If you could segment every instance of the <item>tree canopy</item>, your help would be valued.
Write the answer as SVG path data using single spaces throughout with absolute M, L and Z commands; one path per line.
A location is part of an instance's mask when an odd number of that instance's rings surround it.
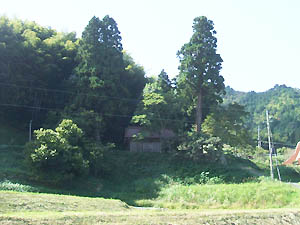
M 85 123 L 89 124 L 88 134 L 96 140 L 99 141 L 121 142 L 124 134 L 125 127 L 128 126 L 131 116 L 135 110 L 138 98 L 142 91 L 146 82 L 145 75 L 143 68 L 135 64 L 132 58 L 123 52 L 120 33 L 117 24 L 113 18 L 106 16 L 101 20 L 95 16 L 91 19 L 83 32 L 79 45 L 77 57 L 78 65 L 75 70 L 74 84 L 81 93 L 75 97 L 67 108 L 68 113 L 75 113 L 80 109 L 79 116 L 72 117 L 80 124 Z
M 291 88 L 284 85 L 276 85 L 275 87 L 265 92 L 255 93 L 257 92 L 238 92 L 229 87 L 226 87 L 227 95 L 224 96 L 224 104 L 229 104 L 235 102 L 245 106 L 245 110 L 250 113 L 245 122 L 246 126 L 251 132 L 253 141 L 257 139 L 257 130 L 260 126 L 260 133 L 262 141 L 267 141 L 266 116 L 265 111 L 268 110 L 270 117 L 270 124 L 273 136 L 275 142 L 279 142 L 283 145 L 296 145 L 300 138 L 300 132 L 299 128 L 300 122 L 300 113 L 299 109 L 300 103 L 300 93 L 298 89 Z M 277 146 L 282 147 L 279 143 Z
M 248 145 L 256 136 L 257 127 L 260 126 L 262 139 L 266 138 L 266 133 L 263 129 L 265 117 L 264 110 L 268 109 L 271 116 L 271 124 L 274 140 L 294 145 L 300 139 L 298 105 L 299 91 L 285 86 L 277 86 L 265 93 L 247 93 L 237 92 L 224 86 L 224 79 L 221 73 L 223 60 L 217 51 L 217 40 L 213 22 L 204 16 L 195 18 L 193 24 L 193 33 L 189 41 L 182 46 L 177 55 L 180 61 L 179 74 L 172 79 L 163 69 L 156 77 L 146 77 L 144 69 L 124 50 L 121 35 L 117 22 L 109 15 L 101 19 L 95 16 L 90 19 L 80 38 L 74 33 L 58 32 L 54 29 L 41 26 L 34 22 L 24 21 L 0 16 L 0 92 L 1 118 L 24 130 L 32 120 L 33 129 L 46 128 L 55 128 L 64 119 L 72 119 L 85 134 L 85 138 L 98 146 L 106 146 L 107 142 L 123 145 L 125 128 L 132 124 L 154 131 L 170 129 L 180 137 L 191 137 L 196 144 L 198 137 L 211 139 L 237 147 Z M 199 134 L 186 135 L 194 128 L 195 123 Z M 95 172 L 97 167 L 95 158 L 94 162 Z
M 203 16 L 194 19 L 193 30 L 193 34 L 189 42 L 183 45 L 181 49 L 177 54 L 180 60 L 180 73 L 177 79 L 179 88 L 183 89 L 186 92 L 190 92 L 189 94 L 191 99 L 196 105 L 196 123 L 197 131 L 201 131 L 201 125 L 203 118 L 203 106 L 205 101 L 216 102 L 222 102 L 220 95 L 224 93 L 224 79 L 220 74 L 221 66 L 223 62 L 221 56 L 217 52 L 217 40 L 215 36 L 216 32 L 214 29 L 214 25 L 212 21 Z

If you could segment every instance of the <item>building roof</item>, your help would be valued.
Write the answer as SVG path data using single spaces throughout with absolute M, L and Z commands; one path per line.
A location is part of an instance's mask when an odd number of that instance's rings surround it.
M 163 129 L 159 132 L 147 132 L 147 138 L 172 138 L 176 136 L 174 132 L 172 130 L 168 129 Z M 138 134 L 142 132 L 143 128 L 141 127 L 135 126 L 131 126 L 125 129 L 125 138 L 132 138 L 133 136 Z

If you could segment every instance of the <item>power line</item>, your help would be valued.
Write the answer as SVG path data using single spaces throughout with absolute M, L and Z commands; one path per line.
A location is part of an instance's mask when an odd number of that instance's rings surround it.
M 61 109 L 52 108 L 40 107 L 30 106 L 26 105 L 14 104 L 6 104 L 0 103 L 0 105 L 10 107 L 22 108 L 33 109 L 44 110 L 51 111 L 62 112 L 65 110 Z M 195 124 L 195 122 L 194 121 L 186 120 L 176 120 L 176 119 L 160 118 L 154 117 L 150 120 L 164 121 L 179 122 L 189 124 Z M 105 113 L 101 114 L 94 112 L 96 114 L 101 116 L 120 117 L 127 118 L 131 118 L 134 116 L 132 115 L 127 115 L 113 114 Z M 282 146 L 294 148 L 296 146 L 287 143 L 279 142 L 273 142 L 274 145 L 280 145 Z M 67 112 L 74 115 L 76 115 L 80 114 L 80 111 L 75 111 L 77 112 Z M 265 141 L 261 140 L 262 143 L 267 144 L 268 144 L 268 141 Z M 253 139 L 254 142 L 258 141 Z
M 51 111 L 50 110 L 58 112 L 62 112 L 64 111 L 63 109 L 59 109 L 42 107 L 29 106 L 25 105 L 11 104 L 4 104 L 0 103 L 0 105 L 5 106 L 12 107 L 25 108 L 32 109 L 47 110 Z M 179 122 L 191 124 L 194 124 L 195 122 L 184 120 L 180 120 L 164 118 L 152 117 L 151 120 L 168 121 Z M 128 118 L 132 118 L 134 116 L 132 115 L 126 115 L 114 114 L 104 113 L 102 114 L 94 112 L 96 114 L 102 116 L 120 117 Z M 67 113 L 74 114 L 80 114 L 80 111 L 76 111 L 78 112 L 69 112 Z
M 18 85 L 5 83 L 0 83 L 0 86 L 16 87 L 21 88 L 37 90 L 48 92 L 52 92 L 68 94 L 81 95 L 85 96 L 101 98 L 114 99 L 122 100 L 127 101 L 135 101 L 139 102 L 141 100 L 137 99 L 129 98 L 124 98 L 109 96 L 99 95 L 86 93 L 82 93 L 67 91 L 55 89 L 42 88 L 38 87 L 31 87 Z
M 140 102 L 143 99 L 125 98 L 117 97 L 100 95 L 87 93 L 81 93 L 77 92 L 67 91 L 56 89 L 52 89 L 36 87 L 33 87 L 18 85 L 6 83 L 1 83 L 0 81 L 0 86 L 14 87 L 21 88 L 36 90 L 47 92 L 55 93 L 60 93 L 74 95 L 78 95 L 91 97 L 95 97 L 100 98 L 117 100 L 126 101 Z M 202 109 L 218 109 L 218 106 L 214 106 L 206 107 L 208 106 L 203 106 Z M 235 112 L 246 112 L 248 111 L 235 109 L 231 109 L 228 111 Z M 175 104 L 177 103 L 172 103 Z
M 289 144 L 287 143 L 277 142 L 273 142 L 274 145 L 278 145 L 292 147 L 294 148 L 296 145 Z M 266 144 L 269 142 L 267 141 L 261 141 L 261 142 Z

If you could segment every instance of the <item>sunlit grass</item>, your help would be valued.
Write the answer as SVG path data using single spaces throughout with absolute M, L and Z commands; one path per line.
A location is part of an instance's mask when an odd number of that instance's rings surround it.
M 8 180 L 3 180 L 5 181 L 0 182 L 0 190 L 23 192 L 33 192 L 37 191 L 37 189 L 31 186 L 17 183 L 12 182 Z
M 178 184 L 169 186 L 162 189 L 158 198 L 150 200 L 138 200 L 137 204 L 164 208 L 179 209 L 256 209 L 277 208 L 300 207 L 299 197 L 300 199 L 300 190 L 293 187 L 291 185 L 277 182 L 264 181 L 259 183 L 227 184 L 201 185 L 184 185 Z
M 54 212 L 77 211 L 108 211 L 112 210 L 117 211 L 124 210 L 128 208 L 127 204 L 118 200 L 114 200 L 99 198 L 93 198 L 72 196 L 52 194 L 30 193 L 26 193 L 10 191 L 0 191 L 0 213 L 19 212 Z
M 260 208 L 299 207 L 299 191 L 290 186 L 274 182 L 263 182 L 261 183 L 234 184 L 196 185 L 188 185 L 177 184 L 167 186 L 161 190 L 159 197 L 151 202 L 152 206 L 167 207 L 169 208 L 134 208 L 118 200 L 99 198 L 93 198 L 63 195 L 19 192 L 9 191 L 0 191 L 0 224 L 96 224 L 275 224 L 282 224 L 282 220 L 289 224 L 298 224 L 294 221 L 299 221 L 300 217 L 300 210 L 296 209 L 280 208 L 282 209 L 242 210 L 244 208 Z M 231 208 L 235 208 L 239 210 L 227 210 Z
M 0 215 L 0 222 L 2 225 L 21 224 L 115 224 L 134 224 L 138 225 L 145 224 L 158 224 L 162 225 L 177 224 L 175 225 L 186 224 L 192 225 L 201 224 L 241 224 L 245 225 L 250 224 L 267 224 L 271 225 L 286 224 L 299 224 L 298 222 L 300 218 L 300 210 L 295 209 L 273 210 L 216 210 L 212 211 L 186 210 L 151 210 L 131 209 L 133 210 L 117 211 L 95 211 L 73 212 L 56 212 L 28 213 L 13 213 Z

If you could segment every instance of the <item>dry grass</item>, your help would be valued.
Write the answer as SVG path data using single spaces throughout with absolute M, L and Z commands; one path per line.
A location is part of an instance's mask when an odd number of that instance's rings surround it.
M 72 196 L 51 194 L 31 193 L 26 193 L 7 191 L 0 191 L 0 213 L 12 213 L 16 212 L 20 213 L 37 212 L 65 212 L 76 211 L 74 212 L 83 211 L 119 211 L 128 209 L 128 205 L 119 200 L 112 200 L 100 198 L 93 198 Z
M 300 224 L 300 210 L 293 209 L 277 210 L 259 210 L 237 211 L 205 211 L 187 210 L 183 211 L 171 210 L 164 211 L 160 210 L 145 210 L 131 209 L 131 210 L 112 212 L 99 212 L 95 211 L 85 212 L 60 212 L 27 213 L 13 213 L 0 216 L 0 222 L 5 225 L 12 224 L 116 224 L 154 224 L 167 225 L 191 224 L 189 225 L 198 224 L 266 224 L 270 225 L 285 224 Z
M 23 224 L 164 224 L 168 225 L 183 224 L 267 224 L 300 224 L 300 209 L 276 209 L 254 210 L 182 210 L 135 208 L 127 206 L 126 204 L 118 200 L 114 200 L 99 198 L 92 198 L 71 196 L 33 193 L 22 193 L 6 191 L 0 191 L 0 224 L 6 225 Z

